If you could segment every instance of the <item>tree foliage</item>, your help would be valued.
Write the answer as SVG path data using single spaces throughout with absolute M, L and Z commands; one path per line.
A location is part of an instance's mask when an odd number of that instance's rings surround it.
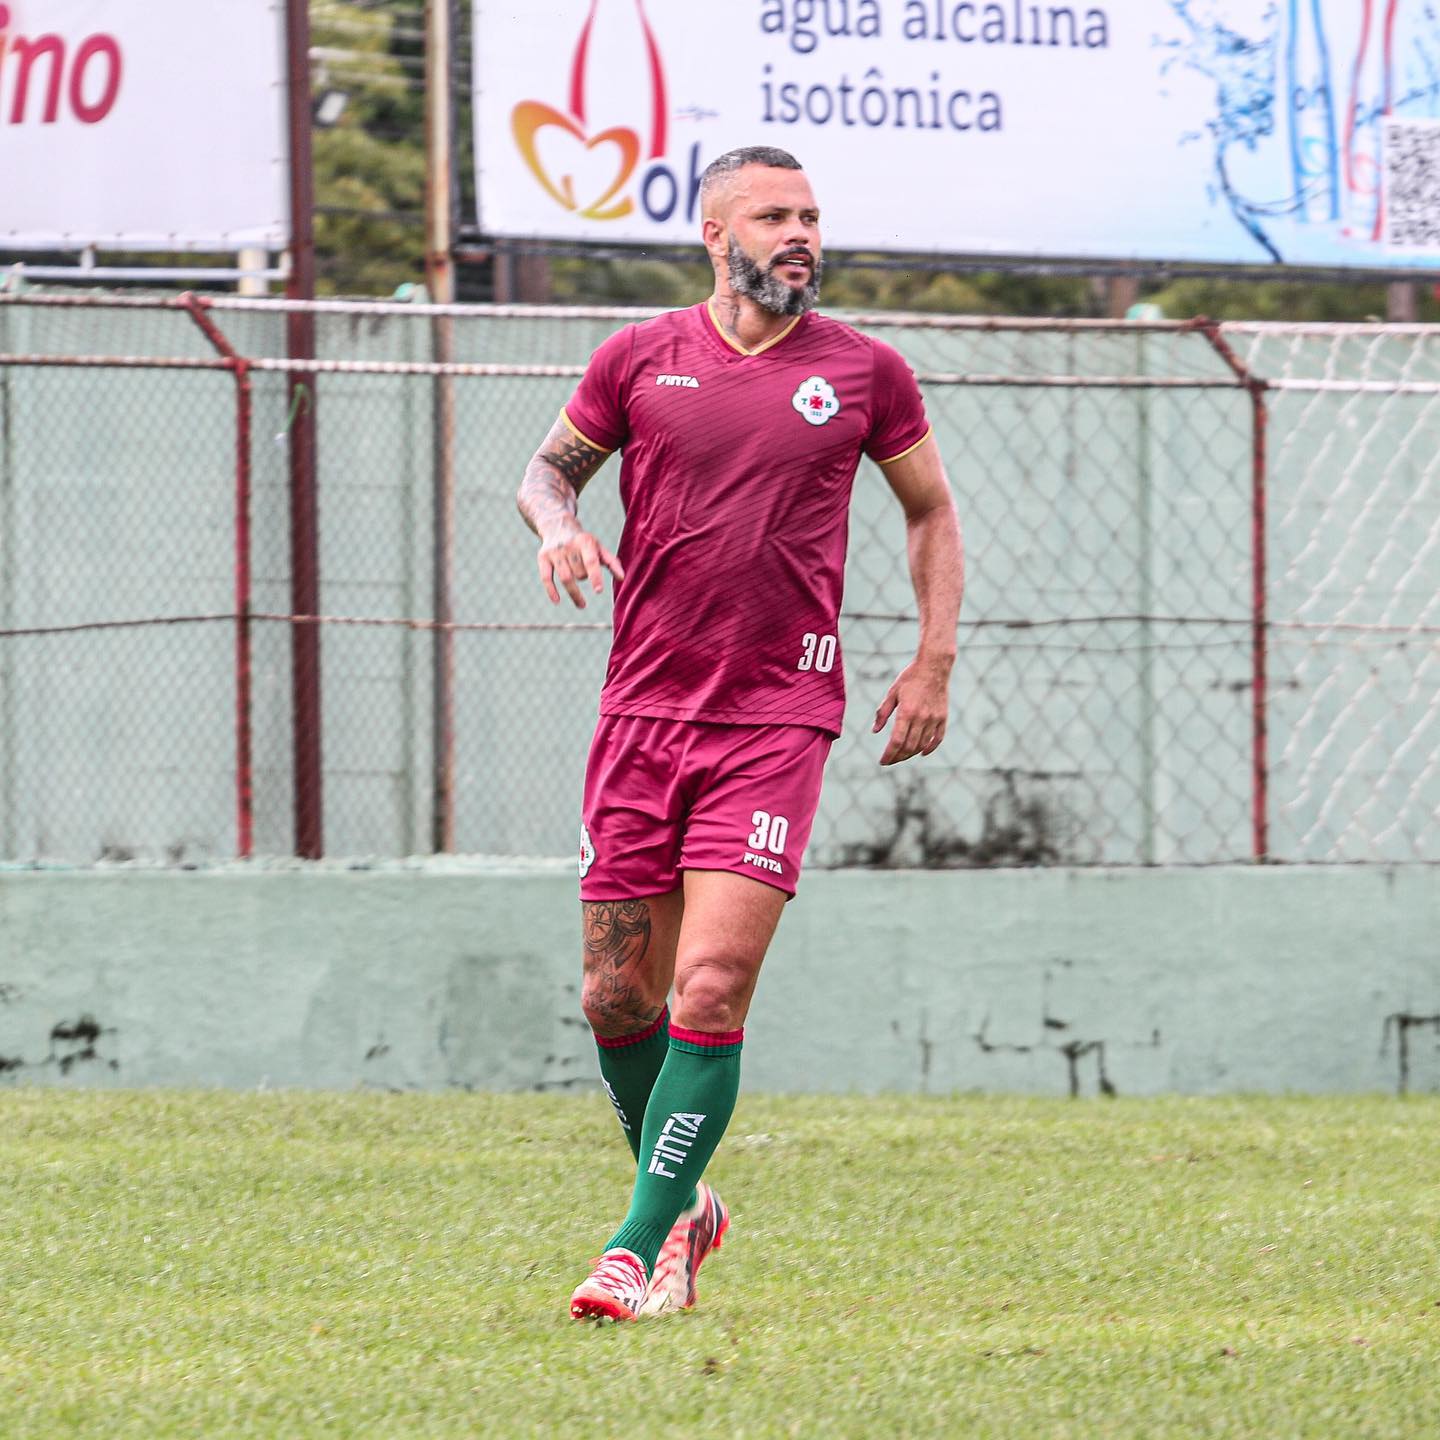
M 331 93 L 347 97 L 339 119 L 314 131 L 317 288 L 326 293 L 391 294 L 403 283 L 423 281 L 425 176 L 423 87 L 415 77 L 415 34 L 424 28 L 420 3 L 392 4 L 383 9 L 370 8 L 354 0 L 317 0 L 312 6 L 312 87 L 320 107 Z

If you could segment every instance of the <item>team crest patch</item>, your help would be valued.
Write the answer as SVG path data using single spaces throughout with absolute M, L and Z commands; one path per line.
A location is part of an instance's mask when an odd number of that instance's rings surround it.
M 840 403 L 832 386 L 821 376 L 811 376 L 801 383 L 792 397 L 792 404 L 807 422 L 813 425 L 823 425 L 840 411 Z
M 594 848 L 587 828 L 583 823 L 580 830 L 579 865 L 579 876 L 583 879 L 587 874 L 596 857 Z

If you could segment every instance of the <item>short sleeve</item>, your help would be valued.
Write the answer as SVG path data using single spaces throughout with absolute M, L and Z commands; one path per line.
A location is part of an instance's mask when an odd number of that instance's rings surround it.
M 874 363 L 872 377 L 872 403 L 873 423 L 864 447 L 865 455 L 882 465 L 899 458 L 920 444 L 931 432 L 918 384 L 912 371 L 898 351 L 884 342 L 874 340 Z
M 629 436 L 625 400 L 636 326 L 629 325 L 608 338 L 593 353 L 585 373 L 571 399 L 562 412 L 567 423 L 585 442 L 607 451 L 618 450 Z

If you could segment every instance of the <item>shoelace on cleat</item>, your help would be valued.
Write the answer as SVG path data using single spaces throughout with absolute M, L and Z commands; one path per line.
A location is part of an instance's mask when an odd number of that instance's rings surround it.
M 668 1240 L 658 1259 L 654 1274 L 651 1279 L 651 1286 L 669 1282 L 671 1278 L 678 1274 L 688 1259 L 688 1237 L 681 1237 Z
M 691 1237 L 694 1227 L 702 1221 L 704 1217 L 704 1211 L 699 1219 L 682 1215 L 672 1228 L 659 1254 L 652 1282 L 663 1273 L 671 1271 L 688 1260 Z
M 601 1256 L 592 1263 L 594 1267 L 591 1279 L 628 1298 L 636 1294 L 643 1297 L 647 1284 L 643 1268 L 639 1261 L 621 1255 Z

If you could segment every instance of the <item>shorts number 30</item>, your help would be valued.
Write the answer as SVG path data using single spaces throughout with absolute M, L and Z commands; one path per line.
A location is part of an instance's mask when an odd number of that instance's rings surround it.
M 788 835 L 788 819 L 781 815 L 774 815 L 763 810 L 755 810 L 752 815 L 752 823 L 755 827 L 747 842 L 749 848 L 755 851 L 769 850 L 773 855 L 783 856 Z
M 827 634 L 820 636 L 812 632 L 807 632 L 802 637 L 803 652 L 797 666 L 801 672 L 813 669 L 820 673 L 829 673 L 834 666 L 837 644 L 835 635 Z

